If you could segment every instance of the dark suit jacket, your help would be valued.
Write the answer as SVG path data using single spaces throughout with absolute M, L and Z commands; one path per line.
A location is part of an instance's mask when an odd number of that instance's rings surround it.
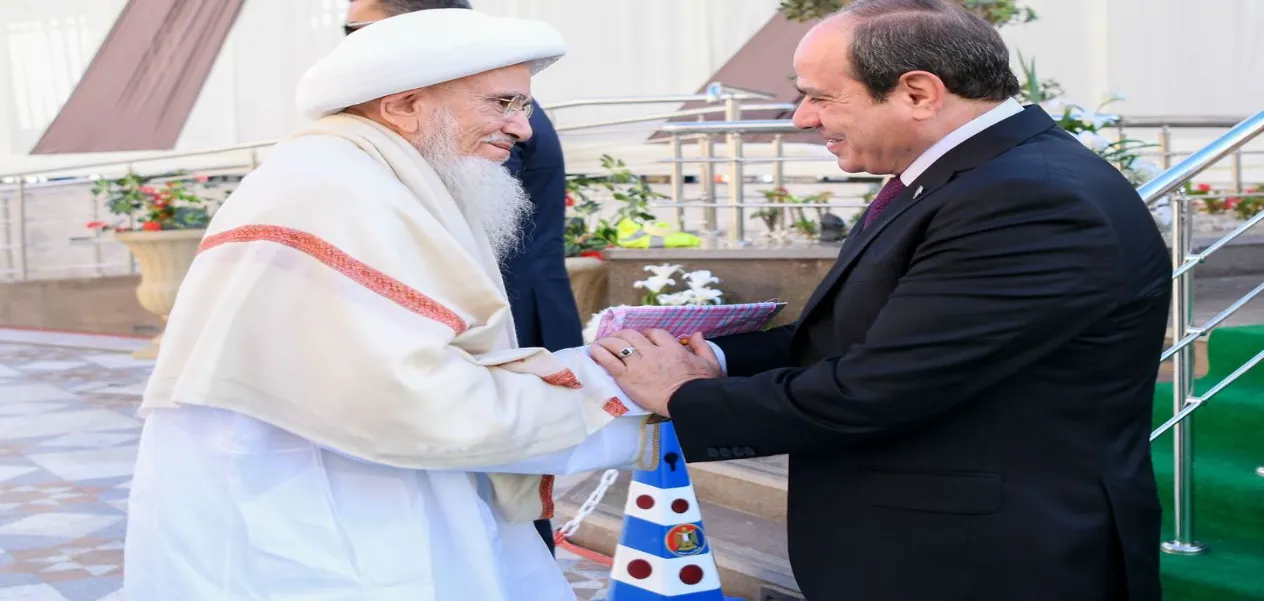
M 1155 381 L 1170 299 L 1171 263 L 1153 219 L 1126 178 L 1063 131 L 1038 107 L 1030 107 L 962 143 L 928 168 L 875 222 L 846 239 L 836 265 L 809 301 L 796 326 L 715 340 L 726 354 L 729 378 L 691 381 L 676 392 L 668 405 L 688 462 L 789 453 L 789 550 L 795 576 L 809 601 L 999 600 L 1003 601 L 1159 600 L 1158 555 L 1160 512 L 1148 443 Z
M 505 167 L 518 177 L 531 197 L 533 208 L 520 248 L 504 262 L 503 273 L 520 346 L 543 347 L 549 350 L 558 350 L 582 345 L 582 325 L 565 266 L 564 241 L 566 181 L 564 157 L 558 136 L 545 112 L 537 105 L 530 121 L 534 134 L 527 142 L 516 144 Z

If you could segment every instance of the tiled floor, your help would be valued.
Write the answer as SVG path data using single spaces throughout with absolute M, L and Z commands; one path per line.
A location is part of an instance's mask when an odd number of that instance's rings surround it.
M 141 422 L 134 415 L 151 363 L 132 359 L 126 351 L 139 345 L 137 340 L 25 332 L 0 329 L 0 601 L 122 601 L 122 555 L 128 490 Z M 558 563 L 572 583 L 580 601 L 594 601 L 604 588 L 609 569 L 559 549 Z

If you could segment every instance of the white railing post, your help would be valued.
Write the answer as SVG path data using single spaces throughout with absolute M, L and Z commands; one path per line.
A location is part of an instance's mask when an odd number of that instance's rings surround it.
M 1195 555 L 1205 551 L 1205 547 L 1194 540 L 1193 489 L 1193 418 L 1192 413 L 1173 427 L 1173 457 L 1174 461 L 1173 492 L 1174 496 L 1173 513 L 1175 527 L 1173 539 L 1162 542 L 1162 550 L 1170 554 Z M 1171 253 L 1174 266 L 1184 265 L 1192 250 L 1192 201 L 1180 192 L 1171 195 Z M 1173 277 L 1171 317 L 1173 340 L 1181 340 L 1189 334 L 1192 314 L 1193 270 L 1187 270 Z M 1173 395 L 1174 415 L 1183 411 L 1193 395 L 1194 345 L 1187 345 L 1173 355 Z
M 16 250 L 17 260 L 17 281 L 26 281 L 28 277 L 27 231 L 26 214 L 26 193 L 24 177 L 17 180 L 17 202 L 16 206 L 17 238 Z
M 704 230 L 707 234 L 709 240 L 714 243 L 718 226 L 717 209 L 715 205 L 717 196 L 715 163 L 711 161 L 715 157 L 714 138 L 711 134 L 703 134 L 698 138 L 699 156 L 701 160 L 701 184 L 703 191 L 703 199 L 707 205 L 703 210 Z
M 729 190 L 731 209 L 730 229 L 728 237 L 733 247 L 740 247 L 744 241 L 745 235 L 744 212 L 742 208 L 744 201 L 744 179 L 742 143 L 742 134 L 735 130 L 728 133 L 727 142 L 731 162 L 729 168 L 730 173 Z M 741 119 L 741 106 L 738 98 L 731 96 L 725 100 L 726 110 L 725 114 L 727 122 L 735 122 Z
M 672 155 L 671 176 L 671 199 L 674 205 L 674 210 L 676 226 L 682 232 L 685 228 L 685 215 L 683 203 L 684 191 L 683 159 L 682 142 L 679 134 L 672 133 L 670 141 Z

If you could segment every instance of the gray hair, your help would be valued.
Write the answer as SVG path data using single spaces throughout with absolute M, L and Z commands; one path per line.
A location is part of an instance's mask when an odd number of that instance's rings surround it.
M 853 77 L 863 83 L 875 100 L 882 101 L 894 89 L 902 75 L 911 71 L 926 71 L 940 78 L 950 93 L 967 99 L 1000 101 L 1020 94 L 1019 82 L 1009 64 L 1009 51 L 996 29 L 984 20 L 955 4 L 938 0 L 857 0 L 838 13 L 859 21 L 854 30 L 850 53 Z

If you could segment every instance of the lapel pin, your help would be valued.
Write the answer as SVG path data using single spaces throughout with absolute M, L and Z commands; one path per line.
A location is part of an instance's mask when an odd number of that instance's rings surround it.
M 924 189 L 924 186 L 919 186 L 915 191 L 913 198 L 916 199 L 921 195 Z

